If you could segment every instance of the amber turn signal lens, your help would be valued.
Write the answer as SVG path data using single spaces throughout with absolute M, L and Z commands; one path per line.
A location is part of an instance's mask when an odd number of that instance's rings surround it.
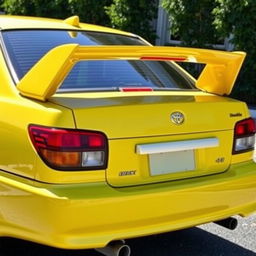
M 42 149 L 41 151 L 46 160 L 53 165 L 57 166 L 70 167 L 76 167 L 80 164 L 81 160 L 81 152 L 63 152 L 51 151 L 46 149 Z

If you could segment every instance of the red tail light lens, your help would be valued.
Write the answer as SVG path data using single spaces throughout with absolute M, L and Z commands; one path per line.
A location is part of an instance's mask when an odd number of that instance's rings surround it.
M 58 170 L 84 170 L 88 169 L 92 170 L 101 169 L 105 169 L 107 165 L 107 138 L 103 133 L 97 132 L 68 129 L 59 129 L 55 128 L 30 125 L 29 128 L 29 134 L 32 142 L 41 159 L 49 166 Z
M 255 134 L 256 129 L 254 120 L 252 118 L 248 118 L 248 119 L 243 120 L 236 123 L 235 130 L 235 135 L 238 136 L 242 136 L 250 134 Z
M 248 118 L 240 121 L 236 123 L 234 133 L 234 137 L 233 154 L 241 153 L 255 149 L 254 148 L 255 139 L 255 135 L 256 129 L 255 122 L 252 118 Z

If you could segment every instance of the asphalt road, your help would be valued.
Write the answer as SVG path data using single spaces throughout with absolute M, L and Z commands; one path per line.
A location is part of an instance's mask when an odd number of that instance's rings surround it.
M 135 239 L 131 239 L 126 241 L 130 246 L 132 251 L 132 256 L 256 256 L 256 214 L 248 218 L 242 218 L 238 217 L 239 221 L 239 225 L 237 229 L 233 231 L 230 231 L 215 224 L 208 224 L 193 228 L 157 235 Z M 6 238 L 0 238 L 0 256 L 99 256 L 102 255 L 93 250 L 81 250 L 77 251 L 65 250 L 61 250 L 14 239 Z

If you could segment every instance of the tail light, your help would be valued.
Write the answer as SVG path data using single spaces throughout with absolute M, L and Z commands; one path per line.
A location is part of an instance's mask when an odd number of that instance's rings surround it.
M 254 120 L 252 118 L 248 118 L 240 121 L 236 123 L 234 133 L 234 137 L 233 154 L 241 153 L 252 150 L 254 149 L 255 137 L 255 135 L 256 129 Z
M 31 125 L 29 127 L 29 134 L 32 142 L 41 159 L 49 166 L 58 170 L 90 170 L 105 169 L 107 165 L 107 137 L 102 133 L 98 132 L 68 129 L 61 129 Z

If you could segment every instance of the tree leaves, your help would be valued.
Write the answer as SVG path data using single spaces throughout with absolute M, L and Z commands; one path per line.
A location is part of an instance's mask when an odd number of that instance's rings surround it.
M 111 25 L 116 28 L 135 33 L 139 35 L 152 42 L 154 42 L 156 37 L 152 22 L 157 16 L 157 5 L 156 1 L 152 0 L 148 1 L 149 0 L 113 0 L 113 3 L 108 7 L 106 7 L 106 12 L 109 16 L 111 21 Z
M 216 5 L 214 1 L 210 0 L 190 0 L 192 1 L 184 0 L 163 0 L 163 6 L 169 14 L 171 25 L 171 30 L 173 35 L 180 38 L 183 44 L 187 46 L 200 47 L 205 47 L 209 48 L 213 44 L 217 44 L 220 40 L 220 36 L 213 25 L 214 17 L 212 14 L 212 12 Z
M 110 5 L 112 2 L 112 0 L 102 0 L 98 1 L 92 0 L 28 0 L 2 0 L 2 6 L 7 14 L 23 15 L 44 17 L 59 18 L 64 19 L 70 16 L 75 15 L 79 15 L 81 21 L 95 24 L 104 25 L 110 25 L 110 20 L 105 12 L 104 7 Z

